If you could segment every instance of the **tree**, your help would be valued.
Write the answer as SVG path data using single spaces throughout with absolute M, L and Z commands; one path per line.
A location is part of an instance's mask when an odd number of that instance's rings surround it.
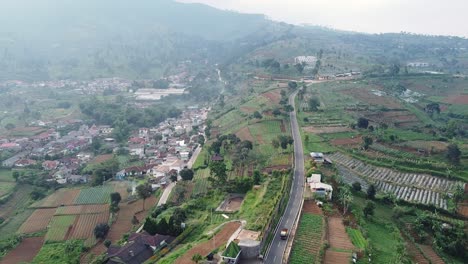
M 461 152 L 459 148 L 456 144 L 450 144 L 447 148 L 447 152 L 446 156 L 450 163 L 456 166 L 457 165 L 461 164 L 460 163 Z
M 367 218 L 368 216 L 372 216 L 374 213 L 375 206 L 374 202 L 370 201 L 367 201 L 365 207 L 363 209 L 364 216 Z
M 304 142 L 309 142 L 310 137 L 308 136 L 310 135 L 305 135 L 304 140 L 306 141 Z
M 358 128 L 362 128 L 367 129 L 369 125 L 369 120 L 365 118 L 361 117 L 358 120 L 357 124 Z
M 118 205 L 120 202 L 122 198 L 121 197 L 120 193 L 118 192 L 114 192 L 110 194 L 111 202 L 111 204 Z
M 426 110 L 424 111 L 432 116 L 435 113 L 440 114 L 441 108 L 440 110 L 440 105 L 437 103 L 432 102 L 428 104 L 427 104 L 424 110 Z
M 298 86 L 297 82 L 293 81 L 289 81 L 288 84 L 289 89 L 294 90 L 296 90 Z
M 105 239 L 104 244 L 106 247 L 107 248 L 109 248 L 112 242 L 110 240 L 106 240 Z
M 42 199 L 44 196 L 45 198 L 45 196 L 44 192 L 36 188 L 30 193 L 30 195 L 31 199 L 36 200 Z
M 284 106 L 284 110 L 287 112 L 291 112 L 294 111 L 294 107 L 288 104 Z
M 254 184 L 256 185 L 260 184 L 261 180 L 261 175 L 260 171 L 256 170 L 255 169 L 253 176 L 254 180 Z
M 274 108 L 272 112 L 273 115 L 276 116 L 280 115 L 281 113 L 280 109 L 278 108 Z
M 107 234 L 110 228 L 108 224 L 106 223 L 100 223 L 96 225 L 94 229 L 94 234 L 96 239 L 104 239 Z
M 369 147 L 369 146 L 373 144 L 373 139 L 371 137 L 365 136 L 363 139 L 363 147 L 366 151 Z
M 198 264 L 199 262 L 203 260 L 203 257 L 198 253 L 192 256 L 192 261 L 193 261 Z
M 211 162 L 209 166 L 210 170 L 210 175 L 218 180 L 218 184 L 221 186 L 223 186 L 227 181 L 226 165 L 225 163 L 221 161 L 222 162 Z
M 368 199 L 369 199 L 373 200 L 375 197 L 376 193 L 376 189 L 374 185 L 375 184 L 371 184 L 371 186 L 370 184 L 367 190 L 367 195 Z
M 311 97 L 308 101 L 309 112 L 310 111 L 317 111 L 319 106 L 320 106 L 320 102 L 318 98 L 316 97 Z
M 302 74 L 305 67 L 305 64 L 299 63 L 295 64 L 294 66 L 299 73 Z
M 262 117 L 263 117 L 259 111 L 256 111 L 253 113 L 253 117 L 257 119 L 262 119 Z
M 396 64 L 393 64 L 390 68 L 390 74 L 391 76 L 395 76 L 399 74 L 400 70 L 400 66 Z
M 152 186 L 147 183 L 140 185 L 136 187 L 136 190 L 138 195 L 142 200 L 143 198 L 143 210 L 145 210 L 145 200 L 151 196 L 152 192 Z
M 278 139 L 273 139 L 272 142 L 272 146 L 276 149 L 278 149 L 280 147 L 280 143 Z
M 170 180 L 173 182 L 177 182 L 178 178 L 176 174 L 171 174 L 170 176 Z
M 18 179 L 20 175 L 21 174 L 17 171 L 13 171 L 12 176 L 15 180 L 16 181 L 18 181 Z
M 361 191 L 362 188 L 360 183 L 356 181 L 357 182 L 355 182 L 352 184 L 353 190 L 357 192 Z
M 180 174 L 180 175 L 184 181 L 188 181 L 192 180 L 194 175 L 194 171 L 190 169 L 186 168 L 182 170 L 181 170 L 179 174 Z
M 347 214 L 346 213 L 353 199 L 353 197 L 348 187 L 341 187 L 339 191 L 339 199 L 343 207 L 343 214 Z
M 10 123 L 9 123 L 5 125 L 5 129 L 9 130 L 13 130 L 16 126 L 14 124 Z
M 201 146 L 203 146 L 205 142 L 205 137 L 203 135 L 199 135 L 198 138 L 198 144 Z

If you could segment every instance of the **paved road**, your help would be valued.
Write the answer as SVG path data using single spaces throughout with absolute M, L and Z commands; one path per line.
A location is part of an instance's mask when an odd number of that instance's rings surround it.
M 171 182 L 164 190 L 162 195 L 158 202 L 157 206 L 159 206 L 165 204 L 167 204 L 166 203 L 173 188 L 175 187 L 176 183 L 177 182 Z
M 303 199 L 304 183 L 304 158 L 302 141 L 295 111 L 292 111 L 290 115 L 292 134 L 294 141 L 295 165 L 293 182 L 292 184 L 290 198 L 287 207 L 276 231 L 274 238 L 265 258 L 264 263 L 273 264 L 282 263 L 283 257 L 287 242 L 287 240 L 280 240 L 280 232 L 282 228 L 286 228 L 290 230 L 300 209 L 301 200 Z M 295 107 L 294 101 L 297 91 L 289 97 L 289 104 Z

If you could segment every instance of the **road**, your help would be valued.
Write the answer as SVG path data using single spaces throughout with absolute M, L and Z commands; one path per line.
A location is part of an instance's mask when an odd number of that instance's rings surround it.
M 295 219 L 300 209 L 301 201 L 303 199 L 304 183 L 304 155 L 302 141 L 295 111 L 290 113 L 290 118 L 292 134 L 294 141 L 294 173 L 290 196 L 287 207 L 275 233 L 273 240 L 264 260 L 264 263 L 273 264 L 282 263 L 285 250 L 287 244 L 287 240 L 280 240 L 280 232 L 282 228 L 292 229 Z M 289 104 L 295 107 L 294 99 L 297 93 L 296 91 L 289 98 Z
M 162 195 L 158 202 L 157 206 L 162 206 L 160 205 L 166 204 L 166 203 L 173 188 L 175 187 L 176 183 L 177 182 L 171 182 L 164 190 Z

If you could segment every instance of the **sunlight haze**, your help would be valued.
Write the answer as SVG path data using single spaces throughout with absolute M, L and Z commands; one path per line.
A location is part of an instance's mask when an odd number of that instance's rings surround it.
M 354 1 L 332 0 L 291 0 L 287 1 L 277 0 L 179 0 L 182 2 L 203 3 L 219 8 L 241 12 L 266 14 L 269 18 L 295 24 L 308 24 L 325 26 L 343 30 L 348 30 L 375 33 L 400 32 L 402 31 L 422 34 L 468 36 L 468 25 L 466 21 L 466 13 L 468 9 L 468 2 L 463 0 L 434 1 L 416 0 L 412 1 L 398 0 L 358 0 Z

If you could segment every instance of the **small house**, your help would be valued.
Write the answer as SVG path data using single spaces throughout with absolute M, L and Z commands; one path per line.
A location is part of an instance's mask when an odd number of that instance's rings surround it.
M 313 194 L 324 197 L 330 200 L 332 199 L 332 195 L 333 189 L 331 185 L 319 182 L 312 182 L 314 183 L 309 183 L 310 188 Z
M 324 154 L 319 152 L 311 152 L 310 155 L 315 162 L 319 163 L 323 163 L 324 161 Z
M 222 256 L 223 263 L 231 264 L 235 264 L 238 263 L 240 256 L 241 252 L 241 248 L 234 242 L 231 242 L 223 253 Z

